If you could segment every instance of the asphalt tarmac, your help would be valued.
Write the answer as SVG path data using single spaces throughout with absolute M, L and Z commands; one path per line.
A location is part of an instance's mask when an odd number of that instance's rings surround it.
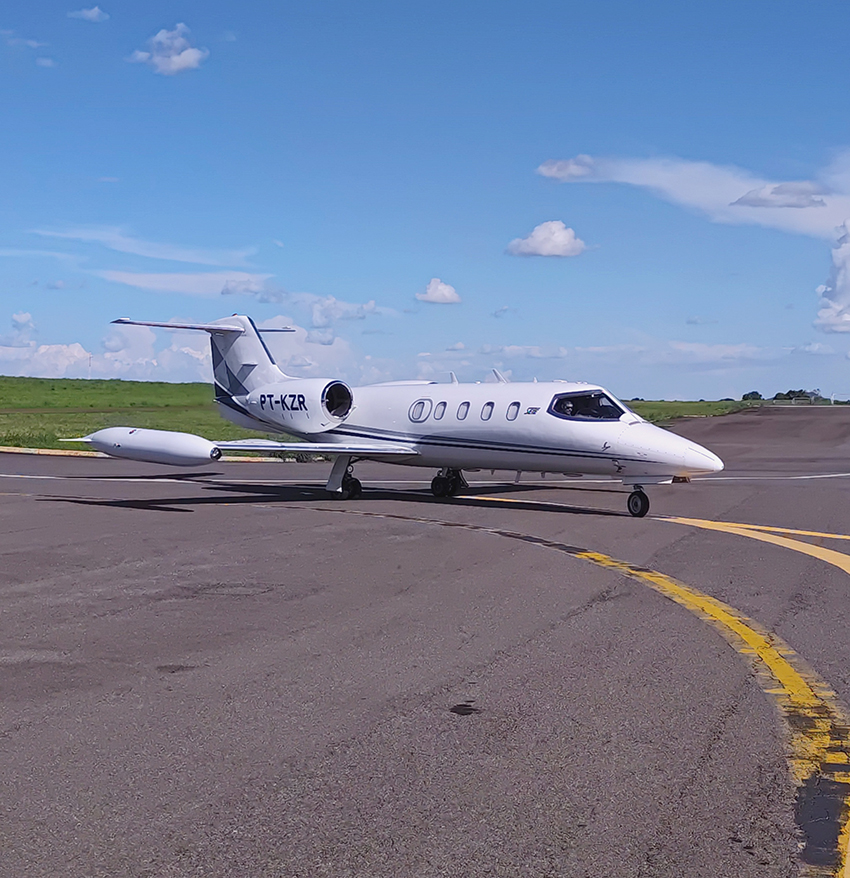
M 465 496 L 437 502 L 427 489 L 432 472 L 364 463 L 356 467 L 365 492 L 359 501 L 330 501 L 322 489 L 330 464 L 226 463 L 184 471 L 104 459 L 0 455 L 0 870 L 3 876 L 603 876 L 736 878 L 842 874 L 850 750 L 844 705 L 850 705 L 850 543 L 835 537 L 850 533 L 850 407 L 765 409 L 721 418 L 679 422 L 674 429 L 708 446 L 727 462 L 719 477 L 650 490 L 652 509 L 645 520 L 628 517 L 623 486 L 526 474 L 518 485 L 474 473 Z

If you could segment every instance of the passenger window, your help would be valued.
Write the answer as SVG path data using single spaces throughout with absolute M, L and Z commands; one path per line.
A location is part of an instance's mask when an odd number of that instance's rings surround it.
M 470 402 L 463 402 L 458 406 L 457 416 L 458 420 L 463 420 L 467 417 L 469 410 L 470 406 Z
M 430 414 L 433 402 L 429 399 L 420 399 L 411 404 L 409 411 L 409 417 L 411 421 L 418 423 L 426 420 Z
M 516 419 L 519 413 L 520 407 L 520 403 L 516 401 L 510 404 L 507 410 L 506 416 L 509 421 L 512 421 Z
M 438 420 L 442 419 L 445 413 L 447 405 L 446 401 L 440 401 L 436 406 L 433 414 L 434 419 Z
M 484 405 L 481 411 L 481 419 L 485 421 L 489 420 L 492 416 L 494 408 L 494 404 L 492 401 L 484 404 Z
M 625 411 L 606 395 L 600 391 L 589 391 L 569 394 L 562 394 L 555 397 L 549 407 L 549 413 L 561 418 L 576 419 L 617 420 Z

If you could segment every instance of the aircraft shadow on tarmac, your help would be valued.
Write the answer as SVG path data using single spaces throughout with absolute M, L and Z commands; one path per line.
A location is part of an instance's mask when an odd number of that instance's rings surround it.
M 283 504 L 310 507 L 316 503 L 339 503 L 341 510 L 350 504 L 357 509 L 364 501 L 414 502 L 442 506 L 458 506 L 476 508 L 505 508 L 499 497 L 487 498 L 486 494 L 524 493 L 538 490 L 540 486 L 499 484 L 473 487 L 476 496 L 468 497 L 461 494 L 451 498 L 434 498 L 429 491 L 394 491 L 364 488 L 363 496 L 357 501 L 334 501 L 323 488 L 313 485 L 245 485 L 223 482 L 211 483 L 198 480 L 197 485 L 215 495 L 149 499 L 107 499 L 51 496 L 39 498 L 39 502 L 56 502 L 87 506 L 133 509 L 156 512 L 193 512 L 195 507 L 223 505 Z M 509 507 L 516 510 L 539 511 L 578 515 L 629 517 L 627 512 L 571 505 L 549 501 L 511 498 Z M 576 490 L 622 495 L 621 491 L 604 488 L 582 488 Z

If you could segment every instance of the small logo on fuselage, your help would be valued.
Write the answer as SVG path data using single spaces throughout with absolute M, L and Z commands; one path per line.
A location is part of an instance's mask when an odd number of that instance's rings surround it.
M 528 407 L 525 412 L 526 415 L 535 415 L 540 409 L 540 407 Z

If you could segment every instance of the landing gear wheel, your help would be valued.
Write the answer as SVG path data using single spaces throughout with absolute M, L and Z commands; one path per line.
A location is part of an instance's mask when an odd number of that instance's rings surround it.
M 634 517 L 643 517 L 648 513 L 650 504 L 649 499 L 645 493 L 641 490 L 635 490 L 629 497 L 627 501 L 627 507 L 630 514 Z
M 359 480 L 347 474 L 343 479 L 341 492 L 334 495 L 340 500 L 356 499 L 360 497 L 362 493 L 362 485 Z
M 431 490 L 433 495 L 438 498 L 447 497 L 453 495 L 451 479 L 441 476 L 436 476 L 431 483 Z

